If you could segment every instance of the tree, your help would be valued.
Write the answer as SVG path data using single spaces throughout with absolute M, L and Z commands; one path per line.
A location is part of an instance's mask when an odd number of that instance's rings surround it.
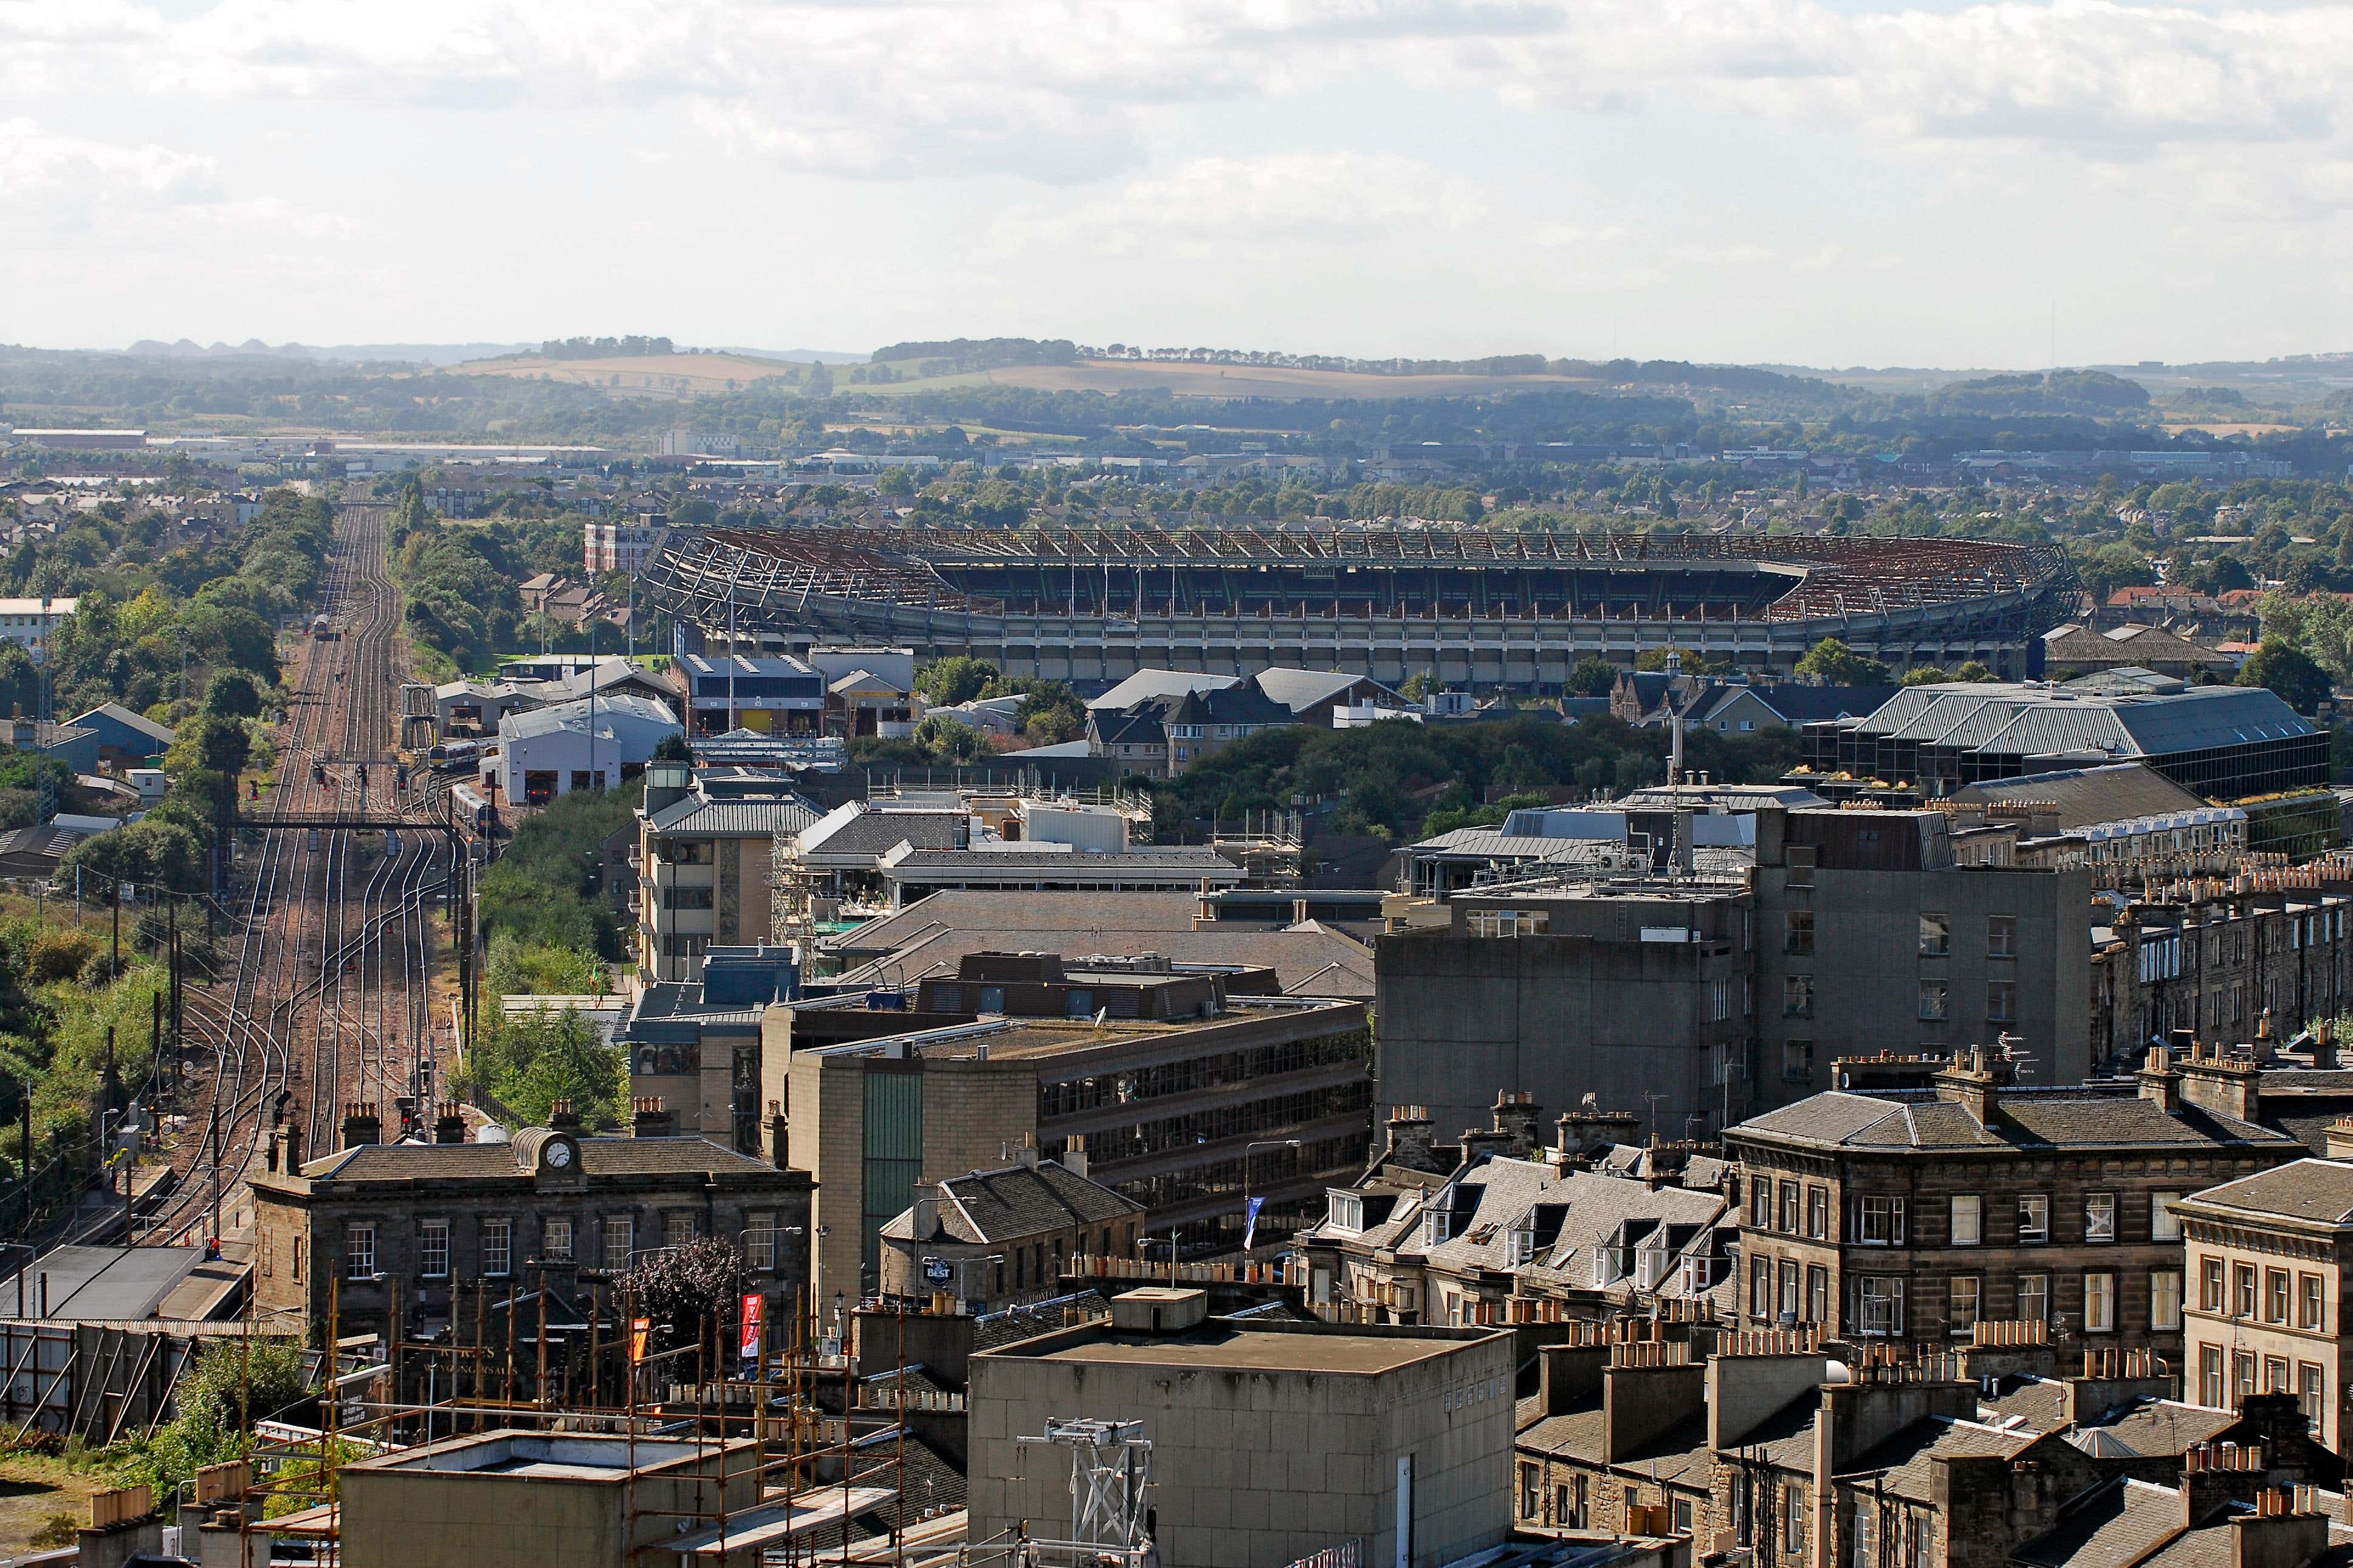
M 1900 684 L 1908 687 L 1947 682 L 1953 679 L 1950 673 L 1939 667 L 1929 665 L 1918 665 L 1907 669 L 1903 676 Z
M 2307 655 L 2281 639 L 2266 637 L 2239 672 L 2237 685 L 2267 688 L 2299 712 L 2309 714 L 2332 695 L 2332 684 L 2327 672 Z
M 1883 684 L 1890 679 L 1889 666 L 1881 661 L 1856 653 L 1837 637 L 1824 637 L 1796 663 L 1795 673 L 1826 686 L 1841 687 Z
M 988 686 L 999 677 L 997 669 L 985 661 L 965 656 L 955 656 L 931 661 L 917 671 L 914 683 L 917 691 L 933 706 L 956 706 L 977 699 Z
M 662 1348 L 697 1342 L 712 1314 L 733 1308 L 749 1282 L 744 1260 L 734 1243 L 714 1237 L 702 1237 L 682 1245 L 643 1254 L 617 1284 L 634 1300 L 637 1310 L 654 1321 Z
M 555 1100 L 567 1100 L 587 1127 L 618 1126 L 628 1081 L 626 1057 L 619 1047 L 605 1044 L 595 1026 L 575 1008 L 509 1014 L 486 1012 L 479 1024 L 476 1051 L 464 1077 L 468 1089 L 488 1089 L 519 1116 L 534 1124 L 544 1124 Z
M 1980 661 L 1972 659 L 1961 664 L 1954 674 L 1957 679 L 1975 683 L 1994 682 L 1998 678 L 1992 669 Z
M 656 743 L 650 754 L 650 760 L 656 762 L 683 762 L 691 763 L 693 760 L 691 745 L 681 733 L 666 735 Z
M 241 719 L 259 716 L 262 710 L 260 693 L 249 674 L 238 669 L 223 669 L 216 672 L 206 686 L 202 709 L 206 714 Z
M 1619 673 L 1615 667 L 1600 656 L 1589 654 L 1581 658 L 1571 670 L 1566 683 L 1566 689 L 1570 695 L 1591 698 L 1609 697 L 1614 689 Z

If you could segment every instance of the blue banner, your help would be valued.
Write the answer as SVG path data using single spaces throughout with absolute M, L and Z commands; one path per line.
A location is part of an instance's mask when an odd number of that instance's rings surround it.
M 1246 1255 L 1253 1245 L 1255 1228 L 1258 1217 L 1265 1201 L 1263 1197 L 1251 1197 L 1247 1201 L 1246 1215 L 1246 1225 L 1243 1249 Z

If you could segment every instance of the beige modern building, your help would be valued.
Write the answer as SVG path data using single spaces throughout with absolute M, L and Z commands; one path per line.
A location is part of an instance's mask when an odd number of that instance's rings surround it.
M 2353 1366 L 2343 1315 L 2347 1286 L 2353 1278 L 2353 1161 L 2306 1159 L 2200 1192 L 2175 1205 L 2185 1240 L 2191 1295 L 2186 1310 L 2185 1397 L 2201 1405 L 2233 1408 L 2253 1394 L 2293 1394 L 2314 1435 L 2328 1448 L 2341 1449 L 2347 1415 L 2346 1394 Z
M 817 813 L 779 780 L 771 795 L 713 795 L 683 762 L 659 762 L 648 765 L 646 803 L 639 812 L 638 949 L 641 977 L 659 982 L 698 979 L 702 956 L 710 948 L 765 942 L 772 929 L 770 873 L 777 837 L 790 837 L 817 820 Z
M 1514 1358 L 1511 1333 L 1496 1330 L 1340 1326 L 1275 1320 L 1208 1318 L 1202 1291 L 1152 1289 L 1114 1299 L 1112 1317 L 975 1355 L 970 1363 L 969 1538 L 986 1541 L 1028 1519 L 1035 1534 L 1058 1534 L 1071 1515 L 1070 1461 L 1061 1451 L 1021 1443 L 1060 1417 L 1139 1423 L 1152 1447 L 1152 1534 L 1163 1562 L 1199 1568 L 1278 1568 L 1356 1541 L 1365 1565 L 1433 1568 L 1503 1542 L 1509 1532 Z

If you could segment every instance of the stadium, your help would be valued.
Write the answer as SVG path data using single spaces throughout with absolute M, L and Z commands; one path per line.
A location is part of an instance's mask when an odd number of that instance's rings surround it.
M 1784 671 L 1825 636 L 1901 667 L 1978 660 L 2011 679 L 2039 675 L 2040 634 L 2062 619 L 2074 580 L 2058 549 L 1968 540 L 1516 532 L 1484 529 L 1318 523 L 1187 529 L 1053 527 L 963 531 L 860 527 L 676 532 L 648 568 L 645 585 L 691 648 L 706 633 L 782 652 L 832 643 L 911 645 L 923 658 L 970 654 L 1010 674 L 1106 681 L 1151 667 L 1247 674 L 1277 665 L 1359 672 L 1393 683 L 1421 671 L 1455 687 L 1556 688 L 1588 653 L 1629 667 L 1643 651 L 1676 646 L 1750 671 Z

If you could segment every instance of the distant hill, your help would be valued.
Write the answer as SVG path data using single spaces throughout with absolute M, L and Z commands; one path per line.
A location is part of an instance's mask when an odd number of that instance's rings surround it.
M 277 357 L 327 363 L 396 362 L 440 365 L 505 356 L 527 351 L 536 345 L 520 342 L 449 344 L 400 343 L 312 346 L 291 342 L 274 346 L 254 338 L 234 346 L 221 342 L 203 346 L 185 338 L 170 344 L 151 339 L 135 342 L 126 352 L 133 356 L 180 359 Z

